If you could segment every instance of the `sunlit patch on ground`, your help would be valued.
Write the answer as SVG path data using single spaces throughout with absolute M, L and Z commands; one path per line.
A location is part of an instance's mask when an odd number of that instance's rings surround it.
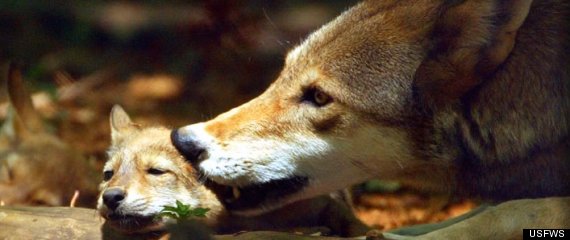
M 356 216 L 366 224 L 375 228 L 383 230 L 388 230 L 405 226 L 417 224 L 438 222 L 453 217 L 463 214 L 476 207 L 477 203 L 471 200 L 465 199 L 448 203 L 444 197 L 438 196 L 429 196 L 411 192 L 404 192 L 402 193 L 365 193 L 357 199 L 356 210 Z

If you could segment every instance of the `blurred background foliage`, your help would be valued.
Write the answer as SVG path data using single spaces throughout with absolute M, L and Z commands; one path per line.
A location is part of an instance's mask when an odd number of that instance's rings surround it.
M 113 81 L 127 81 L 135 74 L 153 74 L 158 72 L 178 76 L 182 81 L 182 91 L 173 102 L 181 104 L 174 109 L 178 112 L 195 112 L 188 117 L 195 119 L 203 119 L 243 102 L 259 93 L 274 79 L 282 65 L 286 51 L 301 41 L 307 34 L 332 18 L 356 1 L 263 1 L 259 0 L 245 1 L 224 1 L 220 0 L 204 1 L 86 1 L 45 1 L 37 0 L 29 1 L 5 0 L 0 3 L 0 56 L 2 62 L 13 61 L 24 64 L 27 78 L 34 82 L 34 88 L 54 92 L 52 83 L 54 71 L 66 71 L 74 80 L 104 69 L 112 69 L 114 76 Z

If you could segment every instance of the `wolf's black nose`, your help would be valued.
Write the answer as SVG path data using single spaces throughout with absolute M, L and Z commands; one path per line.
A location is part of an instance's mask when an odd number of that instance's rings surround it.
M 125 193 L 122 189 L 116 188 L 111 188 L 106 190 L 105 190 L 102 197 L 103 199 L 103 203 L 110 209 L 115 210 L 125 198 Z
M 185 131 L 183 132 L 179 129 L 174 129 L 171 133 L 171 140 L 176 149 L 186 158 L 186 160 L 193 164 L 197 164 L 206 154 L 206 149 L 202 146 L 196 138 L 196 136 L 189 131 Z

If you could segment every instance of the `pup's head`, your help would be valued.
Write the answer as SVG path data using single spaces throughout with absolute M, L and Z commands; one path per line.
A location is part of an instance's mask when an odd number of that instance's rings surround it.
M 193 208 L 200 207 L 206 207 L 211 209 L 208 213 L 209 217 L 216 214 L 221 210 L 221 206 L 213 194 L 200 184 L 194 170 L 175 149 L 172 145 L 169 138 L 170 130 L 160 127 L 143 128 L 133 123 L 121 107 L 115 106 L 111 112 L 112 145 L 109 150 L 109 159 L 104 168 L 104 180 L 100 185 L 100 194 L 97 205 L 100 215 L 104 217 L 110 225 L 122 231 L 131 233 L 161 230 L 164 226 L 166 219 L 155 217 L 166 206 L 175 206 L 177 200 Z
M 425 115 L 447 101 L 452 101 L 478 83 L 474 72 L 486 73 L 502 61 L 513 44 L 495 43 L 491 36 L 501 31 L 515 31 L 518 26 L 506 20 L 499 26 L 487 19 L 500 15 L 498 9 L 510 9 L 496 1 L 468 1 L 463 3 L 430 1 L 366 1 L 349 10 L 316 32 L 287 55 L 284 68 L 277 80 L 260 96 L 209 121 L 187 126 L 172 132 L 172 140 L 177 149 L 209 179 L 211 187 L 224 201 L 225 207 L 237 213 L 257 214 L 293 201 L 332 191 L 375 177 L 393 178 L 414 175 L 419 168 L 426 172 L 433 163 L 422 159 L 428 154 L 430 139 L 423 138 L 429 131 L 430 119 Z M 238 198 L 231 198 L 234 192 L 241 192 Z

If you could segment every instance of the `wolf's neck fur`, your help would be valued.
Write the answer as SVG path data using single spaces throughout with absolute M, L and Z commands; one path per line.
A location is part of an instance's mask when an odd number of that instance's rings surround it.
M 434 131 L 441 133 L 438 137 L 446 139 L 445 143 L 455 146 L 438 153 L 442 158 L 453 157 L 457 168 L 458 191 L 469 194 L 474 194 L 487 198 L 501 200 L 528 197 L 538 197 L 570 194 L 570 140 L 569 135 L 570 113 L 570 72 L 568 68 L 570 61 L 570 36 L 565 19 L 570 15 L 568 4 L 561 8 L 554 9 L 551 1 L 536 1 L 517 37 L 517 44 L 508 59 L 492 76 L 461 99 L 455 107 L 434 113 Z M 557 37 L 549 37 L 555 33 Z

